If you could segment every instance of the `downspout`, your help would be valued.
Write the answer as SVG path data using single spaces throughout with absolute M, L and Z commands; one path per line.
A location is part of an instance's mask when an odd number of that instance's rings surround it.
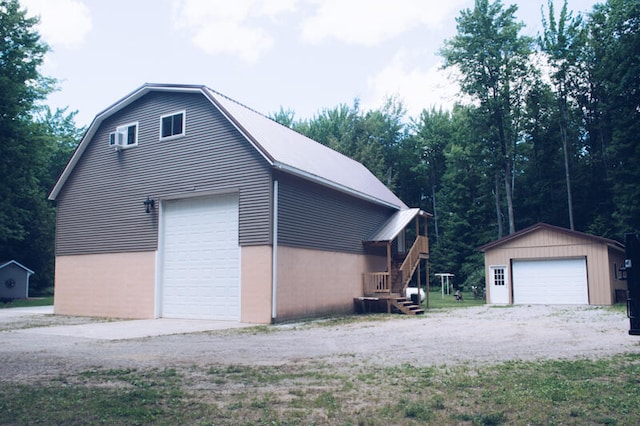
M 273 193 L 273 216 L 272 233 L 273 231 L 272 242 L 273 246 L 272 253 L 272 318 L 272 324 L 275 320 L 277 315 L 277 283 L 278 271 L 277 267 L 278 257 L 278 180 L 274 180 Z

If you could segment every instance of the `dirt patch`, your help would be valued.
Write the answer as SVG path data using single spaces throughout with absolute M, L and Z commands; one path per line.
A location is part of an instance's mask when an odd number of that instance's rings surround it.
M 13 320 L 13 329 L 1 319 L 0 376 L 5 380 L 30 382 L 67 373 L 97 369 L 124 368 L 155 368 L 224 365 L 242 365 L 329 364 L 336 367 L 410 365 L 421 366 L 440 366 L 464 363 L 483 364 L 515 360 L 597 358 L 640 349 L 640 338 L 628 335 L 628 321 L 623 313 L 608 308 L 555 306 L 517 306 L 501 307 L 482 306 L 476 307 L 427 312 L 425 316 L 414 317 L 396 316 L 369 316 L 353 321 L 308 322 L 234 330 L 161 336 L 137 339 L 106 341 L 14 331 L 35 320 L 28 316 Z M 37 321 L 61 321 L 57 316 L 40 316 Z

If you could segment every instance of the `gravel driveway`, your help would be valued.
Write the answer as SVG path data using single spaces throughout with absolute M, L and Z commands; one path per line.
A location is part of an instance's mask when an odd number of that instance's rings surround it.
M 431 310 L 424 316 L 363 316 L 352 320 L 320 321 L 189 333 L 183 328 L 176 334 L 115 340 L 57 334 L 51 327 L 63 324 L 73 327 L 105 324 L 96 320 L 38 314 L 26 314 L 9 320 L 0 314 L 0 380 L 28 382 L 43 378 L 95 368 L 157 368 L 220 364 L 273 365 L 314 362 L 327 363 L 337 366 L 358 364 L 375 365 L 396 365 L 407 363 L 423 366 L 465 363 L 492 363 L 510 360 L 593 358 L 640 350 L 640 338 L 628 335 L 629 324 L 625 315 L 607 308 L 564 306 L 517 306 L 501 307 L 482 306 L 447 310 Z M 133 324 L 125 321 L 108 323 L 115 329 Z

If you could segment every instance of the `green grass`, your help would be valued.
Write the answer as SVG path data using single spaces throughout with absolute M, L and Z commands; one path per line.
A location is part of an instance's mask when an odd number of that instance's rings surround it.
M 177 366 L 151 370 L 125 369 L 95 369 L 28 384 L 4 382 L 0 388 L 0 424 L 92 424 L 163 425 L 184 424 L 207 425 L 311 425 L 414 425 L 423 424 L 516 425 L 538 424 L 553 425 L 631 425 L 640 423 L 640 354 L 626 354 L 609 358 L 593 360 L 523 362 L 513 361 L 486 366 L 418 367 L 406 364 L 384 368 L 357 363 L 336 367 L 319 362 L 286 364 L 279 366 L 252 366 L 230 365 Z
M 24 299 L 17 299 L 12 301 L 8 303 L 0 303 L 0 309 L 6 308 L 23 307 L 27 307 L 48 306 L 53 305 L 53 296 L 46 296 L 48 297 L 43 297 Z
M 463 297 L 461 301 L 456 301 L 453 293 L 449 295 L 445 294 L 444 298 L 440 289 L 436 290 L 432 289 L 429 293 L 429 308 L 435 309 L 444 308 L 456 308 L 474 306 L 484 305 L 485 301 L 481 298 L 475 300 L 472 292 L 462 292 Z

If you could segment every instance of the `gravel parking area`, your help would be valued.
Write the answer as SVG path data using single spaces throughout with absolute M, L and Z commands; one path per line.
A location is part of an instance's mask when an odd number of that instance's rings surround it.
M 0 380 L 27 382 L 95 368 L 146 368 L 183 367 L 218 364 L 265 365 L 281 365 L 289 363 L 325 363 L 333 365 L 400 365 L 406 363 L 422 366 L 434 366 L 464 363 L 478 364 L 520 360 L 593 358 L 640 350 L 640 337 L 627 335 L 629 324 L 625 314 L 608 308 L 564 306 L 514 306 L 502 307 L 481 306 L 468 308 L 428 311 L 426 315 L 417 317 L 379 315 L 254 327 L 207 330 L 176 328 L 178 334 L 152 335 L 145 337 L 108 339 L 55 332 L 57 326 L 78 327 L 105 326 L 104 320 L 82 319 L 35 313 L 11 317 L 0 315 Z M 108 326 L 115 330 L 135 324 L 127 321 L 110 321 Z

